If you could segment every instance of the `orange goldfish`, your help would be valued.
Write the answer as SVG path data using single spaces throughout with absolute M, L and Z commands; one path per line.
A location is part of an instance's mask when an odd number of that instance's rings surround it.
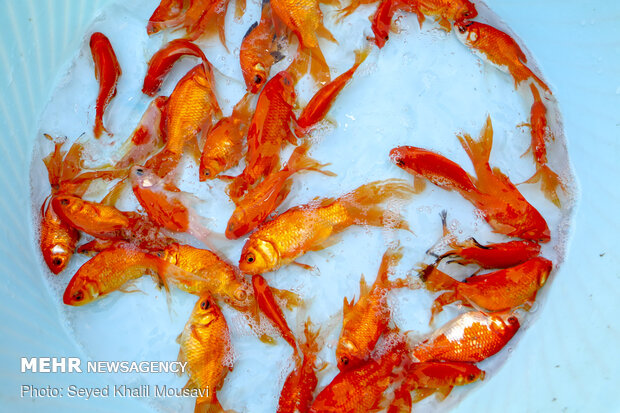
M 244 198 L 239 201 L 231 217 L 228 222 L 225 234 L 228 239 L 236 239 L 250 232 L 263 222 L 286 198 L 290 191 L 292 182 L 290 178 L 295 174 L 304 171 L 315 171 L 332 177 L 336 174 L 320 169 L 325 166 L 305 155 L 311 146 L 306 143 L 295 149 L 286 165 L 281 171 L 270 174 L 258 185 L 247 193 Z
M 444 189 L 457 191 L 466 199 L 478 208 L 495 232 L 514 237 L 545 242 L 550 241 L 550 233 L 546 222 L 542 216 L 523 196 L 509 179 L 498 167 L 490 168 L 489 160 L 493 139 L 493 130 L 489 116 L 478 143 L 467 134 L 457 135 L 463 147 L 472 161 L 476 175 L 475 180 L 457 164 L 435 153 L 419 148 L 403 146 L 391 150 L 390 157 L 395 164 L 415 176 L 422 176 Z M 419 190 L 424 187 L 417 183 L 415 187 Z
M 62 221 L 55 213 L 51 207 L 41 209 L 40 236 L 40 247 L 44 259 L 49 269 L 55 274 L 59 274 L 67 265 L 73 254 L 80 235 L 76 230 Z
M 311 75 L 318 83 L 323 84 L 330 81 L 330 70 L 319 46 L 317 35 L 333 42 L 337 42 L 333 35 L 325 27 L 323 23 L 323 15 L 319 5 L 319 0 L 269 0 L 275 17 L 281 21 L 287 28 L 297 36 L 299 43 L 299 54 L 310 54 L 311 61 L 310 66 Z
M 250 186 L 254 185 L 258 180 L 267 175 L 279 166 L 280 159 L 279 154 L 285 140 L 296 143 L 296 139 L 290 127 L 291 123 L 295 121 L 295 116 L 292 109 L 296 98 L 292 76 L 286 71 L 281 71 L 268 81 L 260 94 L 257 104 L 248 132 L 247 140 L 248 144 L 248 150 L 246 156 L 246 166 L 244 170 L 228 187 L 229 194 L 234 201 L 238 200 Z
M 229 330 L 225 319 L 219 307 L 209 294 L 204 294 L 197 302 L 188 321 L 179 337 L 180 350 L 178 360 L 182 362 L 186 362 L 190 377 L 186 387 L 198 389 L 204 394 L 197 396 L 194 413 L 222 412 L 223 408 L 217 398 L 217 392 L 221 387 L 226 376 L 233 368 L 233 356 Z
M 479 362 L 499 352 L 517 332 L 520 326 L 519 319 L 515 315 L 495 313 L 491 315 L 475 311 L 462 314 L 437 330 L 428 338 L 415 346 L 412 351 L 412 355 L 420 362 L 433 361 L 468 362 Z
M 234 108 L 231 115 L 220 119 L 216 125 L 209 131 L 205 140 L 200 161 L 199 178 L 200 181 L 215 179 L 220 173 L 229 169 L 237 165 L 243 156 L 243 140 L 247 133 L 252 113 L 251 109 L 252 95 L 246 94 L 237 104 Z
M 386 413 L 411 412 L 412 403 L 416 403 L 436 392 L 440 394 L 442 399 L 448 396 L 454 386 L 459 386 L 466 385 L 478 380 L 483 380 L 485 376 L 485 372 L 481 370 L 473 364 L 467 363 L 433 362 L 427 362 L 423 363 L 415 363 L 405 370 L 405 378 L 402 383 L 395 391 L 395 396 Z M 415 398 L 411 399 L 411 390 L 416 392 Z
M 435 292 L 449 290 L 435 299 L 432 309 L 433 317 L 442 310 L 443 306 L 461 300 L 465 306 L 473 305 L 491 311 L 499 311 L 511 309 L 530 301 L 534 301 L 538 290 L 544 285 L 552 268 L 552 262 L 542 257 L 536 257 L 514 267 L 480 275 L 475 275 L 468 278 L 463 282 L 459 282 L 436 268 L 436 265 L 427 266 L 422 270 L 420 277 L 430 291 Z
M 364 185 L 337 199 L 330 198 L 317 200 L 309 204 L 292 208 L 272 220 L 261 225 L 249 238 L 243 248 L 239 264 L 240 270 L 251 275 L 274 270 L 290 263 L 308 251 L 323 249 L 336 241 L 331 237 L 352 225 L 367 225 L 381 227 L 390 225 L 395 228 L 408 229 L 406 222 L 398 217 L 394 220 L 394 216 L 378 205 L 390 199 L 409 199 L 413 194 L 412 188 L 403 180 L 392 179 L 384 181 L 377 181 Z
M 195 67 L 181 79 L 168 99 L 163 115 L 163 133 L 167 143 L 163 149 L 146 163 L 147 168 L 154 169 L 158 176 L 162 177 L 173 171 L 180 161 L 186 144 L 197 146 L 196 139 L 201 131 L 209 130 L 214 116 L 219 117 L 221 112 L 213 91 L 214 81 L 212 71 L 206 72 L 202 64 Z
M 281 47 L 283 46 L 275 30 L 271 17 L 271 9 L 268 3 L 264 3 L 260 22 L 255 22 L 247 31 L 242 41 L 239 54 L 241 68 L 247 89 L 251 93 L 258 93 L 267 81 L 269 77 L 271 66 L 279 61 L 284 57 L 280 52 Z
M 313 398 L 313 393 L 318 383 L 316 362 L 317 358 L 317 354 L 320 349 L 317 340 L 320 331 L 311 331 L 311 323 L 308 318 L 304 328 L 305 342 L 299 345 L 303 358 L 302 363 L 296 363 L 295 367 L 286 379 L 280 395 L 277 413 L 287 413 L 304 412 L 308 411 Z
M 161 125 L 162 123 L 162 113 L 168 98 L 159 96 L 150 103 L 142 117 L 137 127 L 127 141 L 124 146 L 128 148 L 124 156 L 114 165 L 118 169 L 126 169 L 135 164 L 141 164 L 157 149 L 163 145 Z
M 387 346 L 381 353 L 377 352 L 368 362 L 352 370 L 341 371 L 317 396 L 310 408 L 310 412 L 359 413 L 365 413 L 371 411 L 378 411 L 385 391 L 394 380 L 394 371 L 406 358 L 407 346 L 400 337 L 390 339 L 395 343 Z
M 388 249 L 384 255 L 374 284 L 369 288 L 362 277 L 360 283 L 360 297 L 355 304 L 344 299 L 343 316 L 343 325 L 336 351 L 336 357 L 339 370 L 343 371 L 355 368 L 366 362 L 380 337 L 386 330 L 391 318 L 390 311 L 387 301 L 387 295 L 390 290 L 408 286 L 407 280 L 402 279 L 391 281 L 387 278 L 393 271 L 393 267 L 402 259 L 402 248 L 398 249 Z
M 136 165 L 131 170 L 129 175 L 132 185 L 133 192 L 140 204 L 154 223 L 173 232 L 186 232 L 192 235 L 213 250 L 213 248 L 208 238 L 211 233 L 201 222 L 201 218 L 191 207 L 190 203 L 197 202 L 192 194 L 182 192 L 175 186 L 166 182 L 163 178 L 159 178 L 154 172 L 144 167 Z
M 264 278 L 258 274 L 252 276 L 252 282 L 254 293 L 260 309 L 269 319 L 278 330 L 287 343 L 293 348 L 295 356 L 298 357 L 298 351 L 296 339 L 289 327 L 282 311 L 275 299 L 271 289 Z
M 96 111 L 94 131 L 95 138 L 99 138 L 104 130 L 109 133 L 103 126 L 103 117 L 105 109 L 116 94 L 116 87 L 122 72 L 116 56 L 108 38 L 100 32 L 96 32 L 91 35 L 90 42 L 90 47 L 95 67 L 95 76 L 99 83 L 99 91 L 96 104 Z
M 63 302 L 68 305 L 79 306 L 92 302 L 114 291 L 128 291 L 123 287 L 127 282 L 141 277 L 146 274 L 157 275 L 167 289 L 169 279 L 179 280 L 192 275 L 156 256 L 141 251 L 134 247 L 127 244 L 118 244 L 98 254 L 80 267 L 68 284 L 63 296 Z
M 548 167 L 547 162 L 546 139 L 548 135 L 553 139 L 553 135 L 549 134 L 547 128 L 547 110 L 542 100 L 539 92 L 534 84 L 530 84 L 531 89 L 534 101 L 531 108 L 530 124 L 531 132 L 531 147 L 527 150 L 532 152 L 536 166 L 536 173 L 525 183 L 532 183 L 541 182 L 541 188 L 546 198 L 552 202 L 559 208 L 561 205 L 557 192 L 557 187 L 564 188 L 563 184 L 557 174 Z
M 420 26 L 421 28 L 426 16 L 430 16 L 434 17 L 438 20 L 441 27 L 449 33 L 451 30 L 451 22 L 459 23 L 467 19 L 474 19 L 478 14 L 474 4 L 468 0 L 400 0 L 404 3 L 413 8 L 417 15 Z
M 338 95 L 350 80 L 358 68 L 364 61 L 368 55 L 369 50 L 355 51 L 355 63 L 351 68 L 318 90 L 306 106 L 305 106 L 297 120 L 296 134 L 300 137 L 310 132 L 315 124 L 324 119 Z
M 164 79 L 171 69 L 174 64 L 183 56 L 195 56 L 202 60 L 205 73 L 210 73 L 212 69 L 209 62 L 200 48 L 195 44 L 185 39 L 175 39 L 165 45 L 152 56 L 148 63 L 148 67 L 143 84 L 142 92 L 150 96 L 154 96 L 160 89 Z
M 551 93 L 549 87 L 536 75 L 527 67 L 527 58 L 515 40 L 507 34 L 489 25 L 477 22 L 469 21 L 455 23 L 457 29 L 456 33 L 457 37 L 462 43 L 471 48 L 473 52 L 484 60 L 490 63 L 502 71 L 511 74 L 514 79 L 516 88 L 522 82 L 531 79 L 537 82 L 546 92 Z

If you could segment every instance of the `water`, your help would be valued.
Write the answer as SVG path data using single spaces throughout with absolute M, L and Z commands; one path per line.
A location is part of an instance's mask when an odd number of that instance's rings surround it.
M 338 175 L 335 179 L 311 172 L 297 176 L 290 195 L 279 211 L 321 197 L 338 196 L 370 181 L 398 177 L 410 180 L 411 176 L 394 166 L 386 156 L 392 147 L 411 144 L 440 152 L 473 173 L 470 162 L 454 134 L 460 131 L 477 137 L 488 113 L 492 117 L 495 132 L 491 163 L 499 167 L 515 182 L 522 182 L 534 174 L 532 156 L 521 157 L 530 144 L 529 129 L 516 126 L 528 121 L 531 100 L 514 89 L 512 78 L 477 60 L 455 37 L 428 21 L 420 31 L 415 16 L 406 15 L 398 21 L 399 34 L 393 34 L 383 50 L 374 49 L 339 97 L 328 116 L 339 127 L 323 126 L 310 136 L 314 144 L 310 154 Z M 41 158 L 53 148 L 41 133 L 67 137 L 69 143 L 79 137 L 87 143 L 91 156 L 87 163 L 94 166 L 115 160 L 115 149 L 130 135 L 150 100 L 139 92 L 148 60 L 172 36 L 167 34 L 148 38 L 143 27 L 158 2 L 141 0 L 130 6 L 124 4 L 104 9 L 85 35 L 81 48 L 64 70 L 42 116 L 31 169 L 33 218 L 50 188 Z M 345 231 L 339 243 L 322 251 L 305 254 L 300 261 L 318 268 L 314 273 L 292 266 L 265 275 L 271 285 L 296 291 L 306 299 L 306 308 L 285 314 L 300 338 L 303 322 L 308 316 L 322 328 L 324 346 L 318 357 L 332 364 L 319 374 L 321 389 L 336 373 L 334 352 L 340 328 L 343 297 L 358 297 L 361 274 L 372 284 L 387 243 L 399 239 L 405 255 L 395 276 L 403 276 L 420 263 L 434 259 L 424 253 L 441 237 L 440 211 L 447 209 L 450 228 L 462 239 L 473 236 L 482 243 L 505 241 L 505 237 L 493 234 L 471 205 L 455 193 L 430 186 L 401 209 L 415 234 L 357 227 Z M 76 255 L 67 270 L 59 277 L 52 277 L 43 264 L 42 271 L 70 332 L 93 360 L 175 360 L 178 352 L 177 339 L 197 298 L 175 290 L 171 312 L 164 296 L 147 277 L 135 284 L 144 293 L 114 294 L 80 309 L 62 305 L 62 293 L 70 277 L 87 258 Z M 274 412 L 284 379 L 292 368 L 290 347 L 280 338 L 276 347 L 259 342 L 233 309 L 222 307 L 230 327 L 235 354 L 235 368 L 228 376 L 219 397 L 224 407 L 239 411 Z M 549 124 L 556 138 L 549 146 L 550 166 L 566 180 L 568 191 L 560 211 L 542 196 L 537 185 L 519 186 L 525 197 L 545 216 L 551 230 L 552 242 L 543 246 L 542 253 L 557 265 L 563 260 L 576 191 L 556 103 L 549 103 Z M 93 31 L 101 31 L 111 39 L 123 71 L 117 95 L 108 108 L 103 122 L 115 136 L 94 142 L 92 134 L 97 89 L 88 42 Z M 366 6 L 340 24 L 335 22 L 334 8 L 324 7 L 325 22 L 340 43 L 320 42 L 335 77 L 353 65 L 355 50 L 364 47 L 371 32 L 367 17 L 374 9 Z M 224 194 L 224 182 L 198 183 L 196 166 L 188 162 L 179 186 L 204 200 L 197 208 L 214 231 L 222 232 L 234 206 Z M 237 55 L 228 55 L 216 38 L 200 44 L 216 69 L 217 95 L 225 115 L 245 92 Z M 433 295 L 423 290 L 400 290 L 389 295 L 395 323 L 415 337 L 431 332 L 428 322 Z M 230 12 L 227 21 L 228 48 L 237 52 L 242 36 L 260 14 L 260 5 L 250 1 L 243 21 L 235 21 Z M 132 384 L 162 384 L 180 388 L 188 379 L 170 374 L 126 375 L 110 377 L 113 382 Z M 192 399 L 148 400 L 158 411 L 192 411 Z M 174 68 L 161 93 L 166 95 L 197 60 L 186 58 Z M 506 350 L 479 365 L 491 376 L 509 355 Z M 304 78 L 297 88 L 301 105 L 308 101 L 313 93 L 313 83 Z M 447 409 L 455 405 L 473 386 L 455 390 L 439 407 Z M 479 4 L 480 19 L 507 30 L 486 6 Z M 437 327 L 465 310 L 451 305 L 436 320 Z M 107 187 L 94 184 L 85 198 L 100 201 Z M 237 263 L 243 239 L 226 248 L 227 257 Z M 138 207 L 130 192 L 124 193 L 119 206 L 125 210 Z M 472 268 L 450 266 L 451 273 L 458 278 L 472 273 Z M 431 397 L 419 405 L 419 411 L 432 411 L 439 404 Z M 538 309 L 552 286 L 553 274 L 539 295 Z M 524 331 L 535 317 L 531 313 L 522 324 Z M 285 68 L 290 60 L 285 58 L 272 72 Z M 293 148 L 285 149 L 281 158 L 286 159 Z M 513 349 L 521 333 L 510 344 Z

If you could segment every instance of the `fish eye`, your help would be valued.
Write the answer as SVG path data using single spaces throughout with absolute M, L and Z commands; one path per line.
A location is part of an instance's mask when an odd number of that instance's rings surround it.
M 206 300 L 202 302 L 200 306 L 202 310 L 206 310 L 210 308 L 210 301 L 208 300 Z
M 211 175 L 211 171 L 209 169 L 205 169 L 203 172 L 204 177 L 205 176 L 209 176 Z
M 395 161 L 396 165 L 401 167 L 405 166 L 405 162 L 400 158 L 399 158 L 395 159 Z
M 468 17 L 472 14 L 471 13 L 468 9 L 467 11 L 465 11 L 463 15 L 466 17 Z
M 348 357 L 344 356 L 342 358 L 341 356 L 341 360 L 340 358 L 342 364 L 346 366 L 347 364 L 348 366 L 349 361 Z
M 253 263 L 255 261 L 255 257 L 254 254 L 250 253 L 246 256 L 246 262 L 249 263 Z
M 463 34 L 466 32 L 466 27 L 462 25 L 459 25 L 458 28 L 459 32 Z
M 66 198 L 61 198 L 60 203 L 61 205 L 65 205 L 63 206 L 69 205 L 70 201 Z
M 63 259 L 61 257 L 57 257 L 52 260 L 53 265 L 58 267 L 62 265 L 63 263 Z
M 475 375 L 473 373 L 468 376 L 469 381 L 473 381 L 475 379 Z
M 508 322 L 513 325 L 514 325 L 518 324 L 518 320 L 517 317 L 513 316 L 512 316 L 508 318 Z
M 136 175 L 141 176 L 144 174 L 144 169 L 140 168 L 139 168 L 135 169 L 135 171 Z
M 84 298 L 84 294 L 82 290 L 78 290 L 73 296 L 73 298 L 77 301 L 82 301 Z
M 263 80 L 262 76 L 258 75 L 255 75 L 254 79 L 254 83 L 258 85 L 262 83 L 263 81 Z

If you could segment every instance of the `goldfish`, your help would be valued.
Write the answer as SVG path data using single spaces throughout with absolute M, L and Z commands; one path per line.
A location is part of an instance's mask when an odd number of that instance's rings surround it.
M 212 70 L 211 65 L 200 48 L 195 44 L 185 39 L 176 39 L 169 42 L 154 54 L 149 61 L 147 71 L 143 83 L 142 92 L 149 96 L 154 96 L 160 89 L 165 77 L 170 71 L 173 65 L 183 56 L 194 56 L 201 59 L 205 73 L 210 73 Z
M 304 108 L 297 119 L 296 132 L 300 137 L 310 132 L 315 124 L 324 119 L 336 98 L 342 90 L 351 79 L 353 75 L 369 54 L 369 49 L 355 51 L 355 63 L 350 69 L 343 73 L 335 79 L 319 89 Z
M 290 191 L 292 182 L 291 178 L 294 174 L 304 171 L 315 171 L 328 176 L 336 176 L 332 172 L 321 170 L 324 166 L 306 155 L 311 145 L 305 143 L 294 150 L 286 165 L 282 170 L 272 173 L 253 189 L 248 192 L 238 203 L 231 217 L 228 222 L 225 234 L 228 239 L 236 239 L 252 231 L 266 219 L 286 198 Z
M 203 64 L 196 66 L 181 79 L 168 99 L 163 115 L 163 128 L 166 144 L 163 149 L 148 161 L 145 166 L 150 169 L 154 169 L 158 176 L 163 177 L 173 171 L 180 161 L 186 144 L 197 146 L 196 139 L 201 131 L 208 130 L 214 117 L 218 117 L 222 114 L 213 91 L 214 80 L 211 72 L 205 72 Z
M 400 0 L 404 3 L 413 8 L 417 15 L 420 26 L 421 28 L 426 16 L 431 16 L 439 20 L 439 25 L 447 32 L 451 32 L 451 22 L 463 22 L 467 19 L 474 19 L 478 14 L 475 4 L 468 0 Z
M 491 311 L 501 311 L 511 309 L 530 301 L 534 301 L 538 290 L 545 284 L 552 267 L 552 262 L 542 257 L 536 257 L 516 266 L 481 275 L 474 275 L 468 278 L 463 282 L 459 282 L 443 272 L 437 269 L 435 265 L 426 266 L 421 272 L 420 277 L 430 291 L 435 292 L 449 290 L 435 299 L 432 309 L 433 317 L 446 305 L 461 300 L 466 307 L 471 305 Z
M 130 292 L 124 286 L 130 281 L 141 277 L 146 274 L 157 275 L 167 290 L 170 279 L 180 280 L 191 275 L 157 256 L 144 252 L 130 245 L 124 244 L 119 244 L 101 252 L 81 266 L 72 278 L 67 286 L 63 295 L 63 302 L 68 305 L 79 306 L 90 303 L 114 291 Z
M 163 144 L 161 122 L 162 124 L 162 113 L 168 98 L 160 95 L 151 102 L 145 111 L 139 123 L 130 136 L 124 145 L 125 149 L 125 154 L 114 166 L 118 169 L 128 169 L 131 165 L 143 163 L 156 149 L 160 148 Z
M 316 367 L 317 354 L 320 349 L 317 339 L 319 335 L 319 330 L 311 331 L 311 322 L 309 318 L 305 324 L 304 328 L 305 342 L 299 345 L 303 358 L 301 363 L 297 362 L 294 368 L 286 379 L 281 392 L 277 409 L 277 413 L 284 413 L 307 412 L 310 406 L 313 398 L 313 393 L 318 383 L 316 370 L 326 367 L 326 364 Z
M 254 293 L 260 309 L 274 325 L 288 344 L 293 348 L 295 356 L 298 357 L 298 351 L 296 339 L 289 326 L 280 307 L 277 303 L 269 286 L 264 278 L 258 274 L 254 274 L 252 277 L 252 282 Z
M 243 247 L 239 264 L 240 269 L 245 273 L 256 274 L 274 270 L 290 263 L 308 251 L 323 249 L 336 241 L 332 237 L 352 225 L 387 226 L 400 229 L 408 229 L 406 222 L 400 217 L 394 217 L 379 205 L 387 200 L 405 200 L 413 196 L 413 189 L 403 180 L 392 179 L 384 181 L 377 181 L 364 185 L 337 199 L 330 198 L 318 199 L 308 204 L 292 208 L 268 222 L 262 224 L 249 238 Z
M 379 410 L 384 392 L 394 380 L 394 371 L 407 357 L 407 347 L 402 339 L 391 335 L 381 351 L 377 351 L 369 361 L 353 369 L 339 372 L 334 378 L 316 397 L 311 406 L 309 412 L 363 413 Z
M 153 171 L 135 164 L 131 169 L 129 176 L 134 194 L 140 204 L 154 223 L 173 232 L 186 232 L 192 235 L 209 247 L 213 249 L 208 237 L 212 232 L 202 225 L 201 218 L 191 207 L 191 203 L 198 202 L 192 194 L 182 192 L 175 186 L 158 177 Z
M 295 121 L 295 115 L 292 109 L 295 101 L 296 96 L 292 76 L 286 71 L 281 71 L 268 81 L 258 98 L 256 109 L 251 121 L 247 136 L 248 148 L 245 159 L 246 163 L 244 171 L 231 182 L 228 187 L 229 194 L 234 201 L 238 200 L 250 186 L 254 185 L 258 180 L 267 175 L 279 166 L 280 159 L 279 154 L 285 140 L 296 143 L 296 139 L 291 129 L 291 123 Z
M 485 372 L 481 370 L 473 364 L 467 363 L 433 362 L 427 362 L 423 363 L 415 363 L 408 367 L 404 373 L 405 379 L 395 391 L 395 396 L 386 413 L 411 412 L 412 403 L 416 403 L 436 392 L 440 394 L 442 399 L 448 396 L 454 386 L 459 386 L 466 385 L 479 380 L 484 380 Z M 411 390 L 416 392 L 415 398 L 411 399 Z
M 100 32 L 96 32 L 91 35 L 90 42 L 90 47 L 95 67 L 95 76 L 99 83 L 99 90 L 96 105 L 96 112 L 94 130 L 94 135 L 98 140 L 104 130 L 109 133 L 103 126 L 103 116 L 106 108 L 109 104 L 116 94 L 118 81 L 122 73 L 122 71 L 112 46 L 108 38 Z
M 462 265 L 475 264 L 485 269 L 504 268 L 513 267 L 539 255 L 541 247 L 538 243 L 527 240 L 513 241 L 482 245 L 472 237 L 464 241 L 459 243 L 454 235 L 448 230 L 446 222 L 446 211 L 443 211 L 441 215 L 445 240 L 451 249 L 439 256 L 438 261 L 446 258 L 450 258 L 450 263 L 457 263 Z
M 73 254 L 80 236 L 78 231 L 65 223 L 56 215 L 52 208 L 42 208 L 41 214 L 40 231 L 40 247 L 44 260 L 49 268 L 54 274 L 58 274 L 65 269 Z
M 180 346 L 178 361 L 187 363 L 187 368 L 190 378 L 185 388 L 196 388 L 204 393 L 197 397 L 194 411 L 202 413 L 211 412 L 219 412 L 224 411 L 217 397 L 217 391 L 221 389 L 224 380 L 229 371 L 233 370 L 233 362 L 232 345 L 230 339 L 230 333 L 226 321 L 219 307 L 209 294 L 203 294 L 196 303 L 188 321 L 178 339 Z
M 503 174 L 499 168 L 490 168 L 489 160 L 493 139 L 493 132 L 491 120 L 489 116 L 482 131 L 480 140 L 476 141 L 467 134 L 457 136 L 472 162 L 476 173 L 475 179 L 455 163 L 442 156 L 420 148 L 405 146 L 392 149 L 389 156 L 395 164 L 415 176 L 422 176 L 441 188 L 457 191 L 477 208 L 495 232 L 513 237 L 544 242 L 550 241 L 550 233 L 545 219 L 523 196 L 507 176 Z M 418 190 L 422 188 L 419 183 L 415 185 Z
M 376 280 L 369 289 L 362 276 L 360 283 L 360 297 L 356 303 L 350 302 L 344 297 L 343 316 L 343 326 L 336 350 L 336 357 L 339 370 L 343 371 L 355 368 L 367 361 L 379 338 L 387 329 L 391 318 L 390 309 L 387 303 L 387 293 L 393 289 L 409 286 L 408 280 L 402 279 L 391 281 L 387 277 L 394 271 L 394 267 L 402 257 L 402 248 L 396 249 L 392 248 L 387 250 L 383 256 Z
M 553 135 L 548 134 L 547 126 L 546 107 L 543 102 L 539 92 L 534 84 L 530 84 L 531 89 L 534 101 L 531 107 L 530 123 L 531 133 L 531 144 L 528 150 L 532 152 L 536 166 L 536 171 L 534 175 L 524 183 L 532 183 L 541 182 L 541 188 L 546 198 L 559 208 L 561 207 L 561 203 L 557 193 L 557 187 L 564 189 L 564 185 L 557 174 L 549 168 L 547 162 L 546 137 L 549 136 L 553 139 Z
M 260 22 L 255 22 L 248 30 L 244 36 L 241 45 L 239 53 L 239 58 L 243 76 L 248 92 L 255 94 L 259 92 L 268 80 L 270 72 L 272 66 L 284 57 L 280 52 L 283 45 L 281 40 L 277 34 L 271 18 L 271 9 L 268 2 L 264 2 Z
M 310 64 L 310 72 L 314 79 L 320 84 L 324 84 L 330 81 L 330 70 L 321 50 L 319 45 L 317 35 L 331 41 L 337 43 L 336 39 L 323 24 L 323 15 L 319 6 L 319 0 L 303 0 L 299 1 L 289 0 L 270 0 L 272 11 L 274 15 L 292 32 L 296 35 L 299 41 L 299 54 L 309 54 L 311 59 Z
M 165 22 L 179 16 L 183 9 L 184 0 L 161 0 L 159 5 L 152 14 L 147 24 L 147 34 L 151 35 L 161 30 L 165 29 Z
M 199 172 L 199 180 L 202 181 L 214 179 L 222 172 L 227 170 L 237 165 L 242 158 L 244 146 L 243 141 L 249 127 L 250 119 L 252 115 L 251 106 L 252 101 L 251 94 L 246 94 L 234 107 L 231 115 L 221 119 L 211 128 L 207 134 L 201 156 Z
M 499 352 L 517 332 L 520 326 L 518 318 L 513 315 L 502 313 L 487 314 L 475 311 L 462 314 L 449 322 L 431 334 L 430 337 L 418 344 L 412 349 L 411 354 L 418 362 L 437 361 L 462 362 L 479 362 Z
M 515 84 L 515 89 L 521 83 L 527 80 L 532 79 L 542 87 L 546 92 L 551 93 L 549 87 L 536 75 L 527 66 L 527 58 L 515 40 L 507 34 L 489 25 L 482 23 L 470 21 L 466 21 L 456 23 L 456 34 L 458 39 L 465 45 L 471 49 L 474 53 L 500 70 L 509 74 L 514 78 Z

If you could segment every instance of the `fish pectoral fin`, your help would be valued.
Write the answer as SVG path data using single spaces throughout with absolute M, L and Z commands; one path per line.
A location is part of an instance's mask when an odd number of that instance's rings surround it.
M 118 289 L 119 292 L 126 293 L 139 293 L 146 294 L 145 292 L 135 287 L 135 280 L 131 280 L 119 288 Z
M 435 393 L 436 389 L 420 388 L 415 391 L 415 395 L 412 399 L 412 403 L 417 403 L 422 400 L 428 397 L 434 393 Z
M 336 44 L 339 44 L 337 40 L 329 30 L 325 27 L 323 23 L 320 23 L 318 27 L 317 26 L 316 34 L 320 37 L 324 38 Z M 332 0 L 335 1 L 339 1 L 337 0 Z
M 330 236 L 322 242 L 309 249 L 312 251 L 320 251 L 327 248 L 332 246 L 340 242 L 341 240 L 341 236 L 337 235 L 334 235 Z
M 423 192 L 425 190 L 426 186 L 426 182 L 425 178 L 413 176 L 413 183 L 414 191 L 413 189 L 414 194 L 419 194 Z
M 292 311 L 296 307 L 298 307 L 303 304 L 303 299 L 297 294 L 287 290 L 278 289 L 271 287 L 272 292 L 275 297 L 280 299 L 284 301 L 287 309 Z
M 442 387 L 437 389 L 437 395 L 436 397 L 438 401 L 442 401 L 449 395 L 453 388 L 452 386 L 445 386 L 447 387 Z
M 266 334 L 262 334 L 259 338 L 260 341 L 266 344 L 273 345 L 277 345 L 277 340 L 276 340 L 272 337 Z
M 370 288 L 365 279 L 364 275 L 362 273 L 360 280 L 360 298 L 370 293 Z
M 440 27 L 448 33 L 450 33 L 452 29 L 452 27 L 450 21 L 444 17 L 442 17 L 438 22 Z
M 317 267 L 308 265 L 309 264 L 305 264 L 295 261 L 291 263 L 291 264 L 295 265 L 305 270 L 311 271 L 315 272 L 314 271 L 318 270 Z

